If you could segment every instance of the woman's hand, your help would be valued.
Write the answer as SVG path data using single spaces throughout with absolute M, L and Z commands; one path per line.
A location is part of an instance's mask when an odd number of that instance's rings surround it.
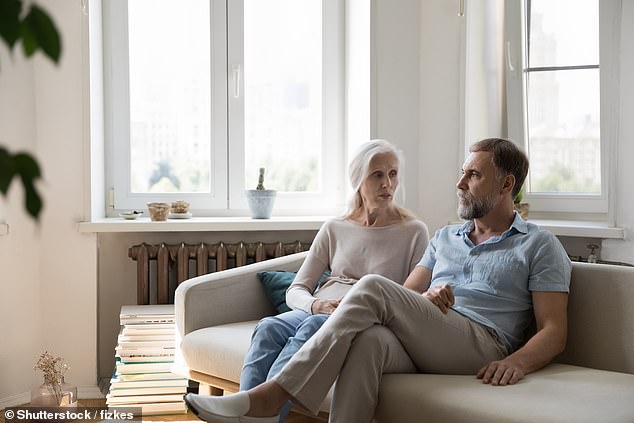
M 339 304 L 341 300 L 321 299 L 316 299 L 312 304 L 311 308 L 312 314 L 332 314 Z
M 450 285 L 442 285 L 444 286 L 439 286 L 429 289 L 422 294 L 426 298 L 434 304 L 446 315 L 449 310 L 449 308 L 453 305 L 455 300 L 452 289 Z

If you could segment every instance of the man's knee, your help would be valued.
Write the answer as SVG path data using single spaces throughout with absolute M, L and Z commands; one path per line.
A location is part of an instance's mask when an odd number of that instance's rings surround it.
M 347 295 L 353 295 L 360 296 L 368 294 L 378 294 L 386 289 L 389 289 L 391 285 L 396 285 L 394 282 L 387 278 L 380 275 L 374 274 L 369 274 L 364 276 L 354 285 L 352 290 Z

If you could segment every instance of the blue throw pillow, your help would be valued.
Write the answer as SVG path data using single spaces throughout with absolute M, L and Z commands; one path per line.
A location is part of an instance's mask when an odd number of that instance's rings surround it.
M 257 273 L 257 276 L 265 290 L 266 293 L 269 299 L 279 313 L 287 312 L 291 310 L 286 303 L 285 298 L 286 291 L 296 276 L 296 272 L 278 271 L 267 271 Z M 330 272 L 325 272 L 320 279 L 318 286 L 330 275 Z

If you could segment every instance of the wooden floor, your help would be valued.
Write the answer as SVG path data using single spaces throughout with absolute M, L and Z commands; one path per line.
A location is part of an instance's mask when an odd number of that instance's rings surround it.
M 150 421 L 155 422 L 174 422 L 197 421 L 201 421 L 191 412 L 189 410 L 187 414 L 147 416 L 142 418 L 137 419 L 148 422 Z M 327 421 L 323 418 L 307 416 L 295 412 L 291 412 L 285 423 L 322 423 Z M 78 400 L 78 407 L 106 407 L 105 398 L 99 399 L 86 399 Z M 0 415 L 0 423 L 6 423 L 3 411 Z M 25 407 L 30 404 L 24 404 Z

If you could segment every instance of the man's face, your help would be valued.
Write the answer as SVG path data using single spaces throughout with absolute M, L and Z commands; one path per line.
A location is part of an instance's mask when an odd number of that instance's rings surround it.
M 461 218 L 467 220 L 480 218 L 486 215 L 497 205 L 500 195 L 500 191 L 503 181 L 496 178 L 496 171 L 493 162 L 493 152 L 480 151 L 471 153 L 465 162 L 462 169 L 463 173 L 457 184 L 458 191 L 457 194 L 459 199 L 458 214 Z

